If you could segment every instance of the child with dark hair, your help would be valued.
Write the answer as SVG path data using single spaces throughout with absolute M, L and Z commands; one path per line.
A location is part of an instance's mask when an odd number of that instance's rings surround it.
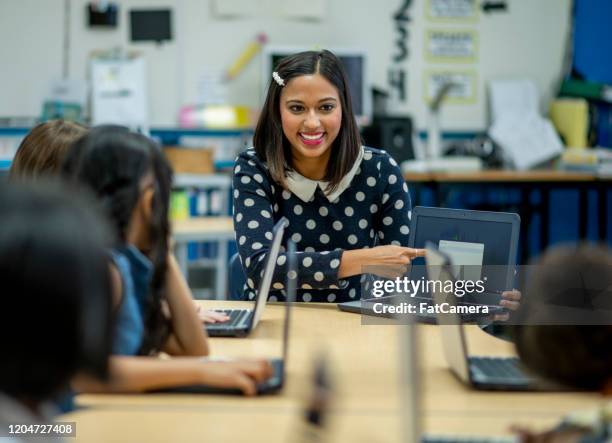
M 44 188 L 9 185 L 0 186 L 0 277 L 3 287 L 3 307 L 0 313 L 0 336 L 3 359 L 0 369 L 0 424 L 48 421 L 46 403 L 65 392 L 71 379 L 78 373 L 105 379 L 108 374 L 108 358 L 111 351 L 111 282 L 106 251 L 110 244 L 110 231 L 102 222 L 103 218 L 89 200 L 47 183 Z
M 517 350 L 522 362 L 536 374 L 570 388 L 602 392 L 606 396 L 612 396 L 612 353 L 609 348 L 612 341 L 612 255 L 608 248 L 586 245 L 576 247 L 559 247 L 548 252 L 537 262 L 516 319 L 517 325 L 512 328 Z M 608 403 L 601 411 L 571 415 L 556 429 L 540 435 L 521 430 L 525 441 L 603 442 L 612 440 L 612 404 Z
M 114 283 L 119 299 L 114 302 L 118 307 L 114 354 L 129 356 L 153 354 L 162 351 L 175 356 L 205 356 L 209 353 L 205 332 L 194 308 L 189 289 L 184 282 L 176 261 L 168 249 L 170 231 L 168 217 L 172 172 L 159 147 L 148 138 L 118 126 L 104 126 L 93 129 L 70 148 L 62 166 L 63 175 L 76 185 L 84 185 L 97 196 L 114 228 L 116 242 L 112 251 L 114 260 Z M 209 384 L 240 387 L 245 393 L 254 394 L 255 381 L 260 381 L 271 375 L 271 367 L 263 360 L 243 362 L 202 362 L 194 358 L 173 359 L 166 361 L 151 359 L 115 358 L 112 362 L 117 381 L 113 389 L 123 391 L 146 390 L 186 384 Z
M 363 146 L 353 112 L 346 76 L 339 60 L 328 50 L 304 52 L 287 57 L 278 64 L 270 82 L 265 103 L 254 134 L 254 147 L 241 154 L 236 161 L 233 180 L 234 192 L 234 223 L 241 261 L 248 277 L 244 296 L 253 297 L 263 268 L 264 258 L 272 239 L 272 225 L 283 216 L 290 220 L 286 235 L 296 242 L 299 252 L 298 301 L 340 302 L 360 298 L 360 276 L 364 266 L 384 266 L 401 270 L 415 257 L 423 255 L 425 251 L 407 248 L 411 205 L 408 189 L 397 163 L 384 151 Z M 273 289 L 282 290 L 286 276 L 286 254 L 280 253 L 272 283 Z M 278 290 L 274 297 L 282 297 Z

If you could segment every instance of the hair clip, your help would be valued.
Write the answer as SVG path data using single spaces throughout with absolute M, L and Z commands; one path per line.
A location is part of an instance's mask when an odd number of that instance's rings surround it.
M 272 74 L 272 76 L 275 82 L 281 87 L 285 85 L 285 83 L 284 81 L 276 71 L 275 70 Z

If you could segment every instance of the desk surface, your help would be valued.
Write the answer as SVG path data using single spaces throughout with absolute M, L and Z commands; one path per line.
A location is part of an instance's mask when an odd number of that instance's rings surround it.
M 288 382 L 281 395 L 253 398 L 183 395 L 80 395 L 76 403 L 90 408 L 61 417 L 62 421 L 77 421 L 77 441 L 194 441 L 267 441 L 296 441 L 295 433 L 301 412 L 309 391 L 311 363 L 315 355 L 325 352 L 330 363 L 336 393 L 329 424 L 335 441 L 373 442 L 401 441 L 401 400 L 398 385 L 399 373 L 398 350 L 402 328 L 395 325 L 361 325 L 361 316 L 338 311 L 334 305 L 298 304 L 293 310 L 288 370 Z M 418 327 L 421 354 L 424 413 L 424 429 L 429 433 L 506 434 L 510 424 L 515 423 L 541 428 L 551 426 L 564 414 L 572 410 L 595 407 L 601 400 L 595 394 L 555 393 L 498 393 L 473 391 L 460 383 L 446 368 L 437 327 L 423 325 Z M 280 352 L 280 338 L 284 306 L 270 305 L 253 335 L 246 339 L 212 338 L 213 355 L 234 356 L 277 356 Z M 487 335 L 476 327 L 467 327 L 470 352 L 500 355 L 512 355 L 512 348 L 510 344 Z M 226 306 L 229 302 L 203 302 L 207 306 Z
M 536 170 L 524 171 L 502 170 L 482 170 L 484 171 L 464 172 L 409 172 L 404 174 L 404 178 L 409 182 L 475 182 L 514 182 L 518 183 L 523 182 L 554 182 L 558 183 L 571 182 L 589 182 L 597 180 L 607 180 L 590 173 L 549 170 Z

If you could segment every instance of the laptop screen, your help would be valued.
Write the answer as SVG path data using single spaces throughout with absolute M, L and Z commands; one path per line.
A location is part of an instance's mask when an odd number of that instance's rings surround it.
M 425 248 L 427 242 L 431 242 L 442 252 L 449 256 L 455 265 L 468 265 L 467 271 L 471 272 L 475 270 L 480 273 L 475 279 L 482 279 L 486 282 L 485 286 L 486 292 L 496 292 L 511 289 L 518 240 L 519 218 L 514 214 L 434 208 L 417 208 L 413 211 L 410 236 L 410 247 Z M 423 258 L 413 260 L 414 267 L 410 278 L 417 279 L 425 276 L 424 264 Z

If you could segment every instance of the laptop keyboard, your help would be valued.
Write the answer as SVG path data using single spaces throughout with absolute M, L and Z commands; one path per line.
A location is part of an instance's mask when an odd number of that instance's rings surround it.
M 245 309 L 227 309 L 225 310 L 215 310 L 215 312 L 222 313 L 226 315 L 230 318 L 228 321 L 222 323 L 218 323 L 207 325 L 207 327 L 218 325 L 223 327 L 232 326 L 236 326 L 240 324 L 250 314 L 251 310 Z
M 430 436 L 428 435 L 421 438 L 421 443 L 516 443 L 520 440 L 516 437 L 494 437 L 472 436 L 460 436 L 456 435 L 440 436 Z
M 482 376 L 487 377 L 506 379 L 521 380 L 528 382 L 529 380 L 519 366 L 519 358 L 513 358 L 479 357 L 470 357 L 470 368 L 474 376 L 478 377 Z

